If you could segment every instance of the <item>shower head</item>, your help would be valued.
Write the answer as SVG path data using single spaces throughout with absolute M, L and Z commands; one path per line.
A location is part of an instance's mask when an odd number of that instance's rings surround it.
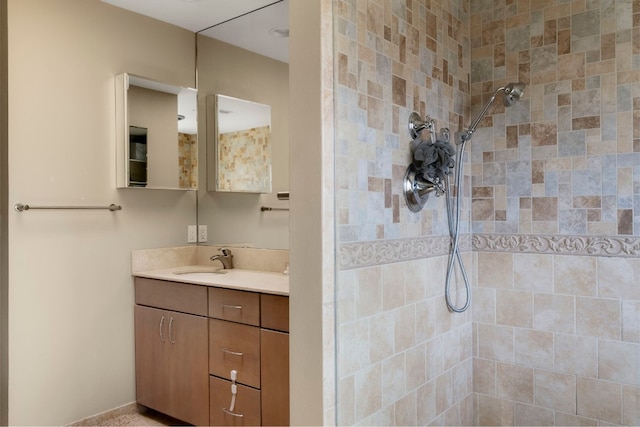
M 491 98 L 484 107 L 482 111 L 467 130 L 463 132 L 460 138 L 456 138 L 456 142 L 460 144 L 470 139 L 472 134 L 476 129 L 478 125 L 487 112 L 489 108 L 493 103 L 498 93 L 503 92 L 504 96 L 503 102 L 506 107 L 510 107 L 524 95 L 525 84 L 521 82 L 510 83 L 505 86 L 501 87 L 496 90 Z
M 525 84 L 521 82 L 516 83 L 510 83 L 502 89 L 504 93 L 504 103 L 505 107 L 509 107 L 519 100 L 524 93 Z

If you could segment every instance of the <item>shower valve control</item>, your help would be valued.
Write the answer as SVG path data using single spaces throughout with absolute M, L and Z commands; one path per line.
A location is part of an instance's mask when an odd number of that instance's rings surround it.
M 448 176 L 454 167 L 456 150 L 450 143 L 450 132 L 448 128 L 442 128 L 436 132 L 436 121 L 429 116 L 423 121 L 418 114 L 414 112 L 409 116 L 409 133 L 412 139 L 410 146 L 412 154 L 412 161 L 405 174 L 403 187 L 406 204 L 413 213 L 422 210 L 431 192 L 440 197 L 446 193 Z M 430 132 L 424 136 L 425 130 Z

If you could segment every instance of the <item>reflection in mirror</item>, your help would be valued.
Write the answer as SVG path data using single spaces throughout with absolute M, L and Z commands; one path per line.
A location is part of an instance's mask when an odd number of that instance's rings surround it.
M 197 93 L 195 89 L 173 86 L 124 73 L 116 76 L 117 176 L 117 188 L 140 188 L 197 190 Z
M 214 107 L 215 114 L 206 114 L 210 118 L 215 117 L 215 149 L 207 142 L 207 149 L 211 150 L 215 163 L 208 165 L 208 171 L 215 170 L 215 190 L 227 192 L 270 193 L 272 180 L 271 135 L 271 106 L 222 95 L 216 95 L 213 104 L 209 98 L 207 102 L 207 108 Z
M 289 238 L 289 212 L 285 210 L 261 211 L 262 206 L 285 209 L 289 207 L 289 201 L 277 199 L 277 192 L 289 191 L 289 93 L 288 64 L 209 37 L 197 34 L 197 60 L 199 111 L 206 111 L 199 121 L 199 140 L 208 142 L 200 144 L 200 188 L 207 187 L 208 191 L 198 191 L 198 225 L 206 225 L 208 229 L 208 244 L 235 246 L 241 245 L 272 249 L 287 249 Z M 216 94 L 247 100 L 270 106 L 271 142 L 271 192 L 265 193 L 215 191 L 216 168 L 209 168 L 215 164 L 214 150 L 216 113 L 215 102 Z M 248 25 L 243 28 L 253 28 L 256 26 Z M 286 15 L 287 8 L 281 14 Z

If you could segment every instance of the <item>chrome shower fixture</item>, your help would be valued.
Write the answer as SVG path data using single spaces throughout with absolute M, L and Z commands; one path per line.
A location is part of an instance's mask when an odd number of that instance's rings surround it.
M 435 128 L 435 120 L 428 116 L 427 116 L 426 120 L 422 120 L 419 114 L 415 112 L 412 112 L 409 117 L 409 124 L 408 122 L 409 133 L 413 141 L 416 141 L 420 136 L 422 131 L 428 128 L 433 132 Z
M 449 191 L 447 194 L 447 212 L 451 242 L 451 246 L 448 259 L 445 281 L 445 298 L 448 309 L 452 312 L 462 313 L 469 308 L 471 301 L 471 292 L 469 280 L 459 248 L 460 224 L 460 216 L 462 200 L 463 168 L 464 151 L 466 144 L 471 138 L 474 131 L 499 93 L 503 92 L 504 96 L 503 101 L 505 107 L 511 106 L 523 96 L 525 86 L 523 82 L 509 84 L 497 89 L 478 117 L 466 131 L 456 135 L 456 141 L 458 145 L 456 179 L 457 191 L 455 199 L 455 206 Z M 461 305 L 456 305 L 452 297 L 451 284 L 456 262 L 463 280 L 466 292 L 465 302 Z
M 524 95 L 525 84 L 521 82 L 510 83 L 505 86 L 498 88 L 494 93 L 481 112 L 468 129 L 457 135 L 455 139 L 457 144 L 460 144 L 471 139 L 471 136 L 479 124 L 486 114 L 489 108 L 495 100 L 498 93 L 503 92 L 504 94 L 503 103 L 505 107 L 510 107 Z
M 511 83 L 504 87 L 504 105 L 509 108 L 512 105 L 522 97 L 524 94 L 525 83 L 519 82 L 517 83 Z
M 450 174 L 455 164 L 455 148 L 449 143 L 449 128 L 443 128 L 437 133 L 435 120 L 427 116 L 426 120 L 421 119 L 418 113 L 412 112 L 409 118 L 408 128 L 412 140 L 410 144 L 412 156 L 412 161 L 406 171 L 403 182 L 404 195 L 408 208 L 413 212 L 417 212 L 422 209 L 430 194 L 434 192 L 438 196 L 445 194 L 445 188 L 446 176 Z M 431 132 L 428 137 L 422 134 L 425 129 Z

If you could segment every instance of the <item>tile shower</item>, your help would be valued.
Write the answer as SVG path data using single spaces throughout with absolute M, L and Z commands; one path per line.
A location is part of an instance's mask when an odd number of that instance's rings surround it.
M 337 420 L 338 424 L 453 425 L 565 425 L 640 424 L 640 0 L 334 0 L 336 144 L 337 275 Z M 462 314 L 449 314 L 444 302 L 444 274 L 449 240 L 443 198 L 432 197 L 420 213 L 410 213 L 402 197 L 402 179 L 410 158 L 406 122 L 411 111 L 430 116 L 453 133 L 466 127 L 497 87 L 511 81 L 524 81 L 526 94 L 520 102 L 507 110 L 496 102 L 468 145 L 462 223 L 464 256 L 472 277 L 473 308 Z

